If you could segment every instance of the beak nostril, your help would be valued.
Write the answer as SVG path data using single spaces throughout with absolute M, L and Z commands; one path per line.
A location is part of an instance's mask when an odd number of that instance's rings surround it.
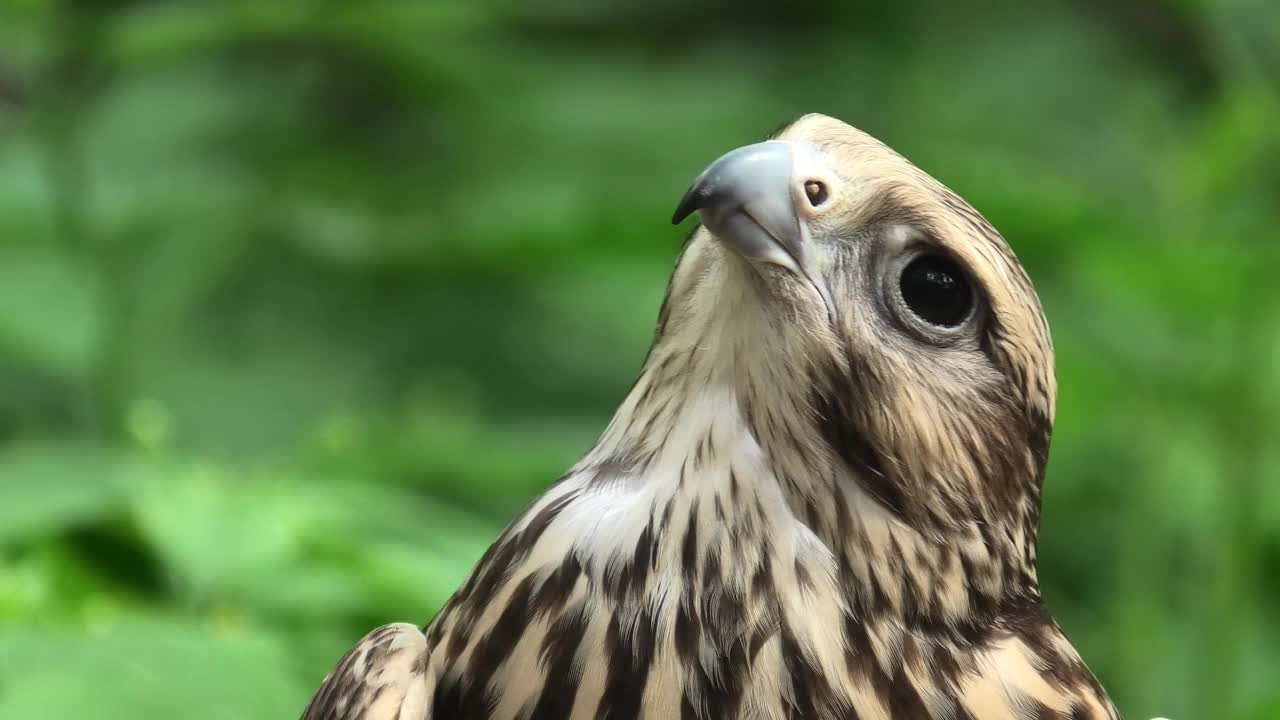
M 824 204 L 828 198 L 828 191 L 824 183 L 816 180 L 809 180 L 804 183 L 804 188 L 806 196 L 811 206 L 816 208 Z

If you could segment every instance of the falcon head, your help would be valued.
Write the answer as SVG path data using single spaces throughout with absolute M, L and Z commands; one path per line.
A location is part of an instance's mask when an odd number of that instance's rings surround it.
M 708 166 L 679 203 L 675 223 L 697 211 L 703 222 L 690 238 L 672 277 L 648 366 L 696 355 L 694 383 L 732 382 L 741 413 L 788 490 L 788 500 L 819 536 L 843 543 L 861 527 L 872 544 L 881 524 L 900 547 L 946 545 L 961 548 L 954 572 L 963 584 L 991 596 L 1035 591 L 1035 546 L 1041 486 L 1054 410 L 1055 386 L 1051 341 L 1039 301 L 1023 269 L 1000 234 L 961 198 L 871 136 L 830 117 L 808 114 L 766 142 L 733 150 Z

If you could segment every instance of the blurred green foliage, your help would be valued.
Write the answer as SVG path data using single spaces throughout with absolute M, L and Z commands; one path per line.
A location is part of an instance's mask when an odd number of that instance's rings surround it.
M 711 159 L 808 110 L 834 114 L 877 135 L 960 192 L 1002 229 L 1026 263 L 1046 305 L 1058 347 L 1061 403 L 1045 502 L 1041 576 L 1052 607 L 1129 718 L 1280 719 L 1280 15 L 1271 0 L 1076 2 L 774 4 L 741 0 L 198 2 L 7 0 L 0 4 L 0 718 L 271 718 L 296 716 L 324 672 L 363 631 L 389 620 L 427 621 L 510 516 L 586 449 L 623 395 L 643 356 L 681 233 L 665 223 L 685 184 Z

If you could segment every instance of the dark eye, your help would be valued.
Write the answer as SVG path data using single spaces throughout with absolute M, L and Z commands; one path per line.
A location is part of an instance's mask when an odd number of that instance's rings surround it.
M 948 328 L 956 327 L 966 320 L 973 305 L 973 294 L 966 276 L 954 260 L 941 255 L 923 255 L 911 261 L 904 269 L 899 281 L 901 297 L 911 311 L 921 319 L 933 325 Z

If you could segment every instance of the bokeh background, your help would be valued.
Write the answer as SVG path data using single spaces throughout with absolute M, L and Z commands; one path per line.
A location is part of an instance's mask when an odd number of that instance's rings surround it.
M 1062 0 L 1042 3 L 864 2 L 791 4 L 722 0 L 619 0 L 262 2 L 0 1 L 0 718 L 294 718 L 330 665 L 362 632 L 389 620 L 427 621 L 509 518 L 588 448 L 637 373 L 683 231 L 667 224 L 674 202 L 706 162 L 808 110 L 834 114 L 879 136 L 968 198 L 1009 237 L 1039 288 L 1056 338 L 1062 398 L 1045 499 L 1041 576 L 1051 606 L 1129 718 L 1280 719 L 1280 5 L 1270 0 Z

